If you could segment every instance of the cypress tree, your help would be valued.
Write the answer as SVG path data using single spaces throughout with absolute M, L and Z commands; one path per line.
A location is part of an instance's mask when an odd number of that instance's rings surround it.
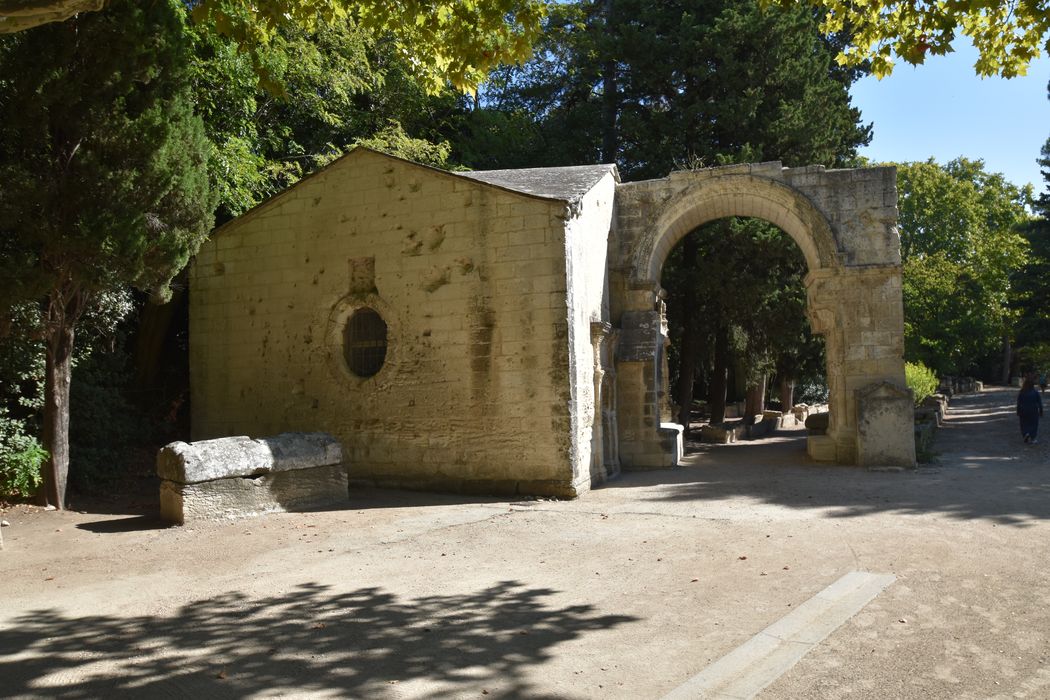
M 46 25 L 0 39 L 0 315 L 0 321 L 20 305 L 31 304 L 38 311 L 40 334 L 46 357 L 43 445 L 50 455 L 44 467 L 44 501 L 63 509 L 68 469 L 69 390 L 72 377 L 72 354 L 77 323 L 104 292 L 128 283 L 167 299 L 171 280 L 193 254 L 211 227 L 214 204 L 206 168 L 209 147 L 200 119 L 194 116 L 187 74 L 189 59 L 184 5 L 176 0 L 114 0 L 105 11 L 85 13 L 65 22 Z

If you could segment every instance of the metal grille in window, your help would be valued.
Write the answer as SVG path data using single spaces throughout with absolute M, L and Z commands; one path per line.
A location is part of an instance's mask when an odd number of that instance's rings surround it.
M 344 352 L 348 367 L 356 375 L 362 377 L 371 377 L 378 373 L 384 364 L 387 350 L 387 324 L 377 312 L 371 309 L 365 308 L 355 311 L 347 322 L 344 332 Z

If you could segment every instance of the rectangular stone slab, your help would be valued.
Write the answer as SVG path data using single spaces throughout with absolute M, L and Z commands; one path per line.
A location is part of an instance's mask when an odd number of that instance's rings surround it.
M 288 471 L 275 472 L 254 477 L 229 478 L 190 484 L 162 480 L 160 488 L 160 515 L 165 521 L 181 524 L 203 521 L 228 520 L 250 517 L 270 512 L 297 511 L 324 507 L 345 505 L 349 501 L 347 470 L 345 465 L 340 464 Z
M 283 433 L 275 436 L 257 439 L 246 436 L 236 436 L 187 443 L 179 441 L 168 444 L 159 451 L 157 461 L 157 474 L 163 479 L 180 483 L 189 484 L 224 478 L 250 476 L 274 472 L 337 464 L 342 462 L 341 445 L 334 437 L 325 433 Z

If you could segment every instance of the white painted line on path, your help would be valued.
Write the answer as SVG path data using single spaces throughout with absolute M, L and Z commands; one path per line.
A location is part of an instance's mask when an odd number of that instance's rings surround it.
M 666 695 L 663 700 L 746 700 L 753 697 L 796 664 L 805 654 L 858 612 L 896 579 L 893 574 L 877 574 L 855 571 L 847 574 L 779 620 Z

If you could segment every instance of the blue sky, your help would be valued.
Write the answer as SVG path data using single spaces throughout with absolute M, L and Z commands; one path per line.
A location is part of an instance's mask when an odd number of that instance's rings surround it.
M 1047 99 L 1047 83 L 1050 78 L 1050 59 L 1043 57 L 1031 66 L 1026 76 L 1009 80 L 976 77 L 972 66 L 977 54 L 971 45 L 959 43 L 956 52 L 943 57 L 931 57 L 923 66 L 913 67 L 899 61 L 893 74 L 881 81 L 869 76 L 853 86 L 853 104 L 861 109 L 865 123 L 874 122 L 874 135 L 870 146 L 860 152 L 873 161 L 917 161 L 933 157 L 941 164 L 959 156 L 984 159 L 988 171 L 1001 172 L 1014 184 L 1033 183 L 1037 195 L 1044 190 L 1044 185 L 1036 160 L 1050 133 L 1050 103 Z

